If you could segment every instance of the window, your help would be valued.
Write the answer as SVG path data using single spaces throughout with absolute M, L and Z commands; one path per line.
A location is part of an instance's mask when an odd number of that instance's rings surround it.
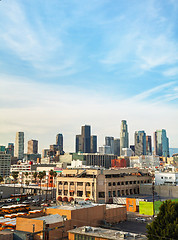
M 108 196 L 111 197 L 112 197 L 111 191 L 108 191 Z
M 70 185 L 74 185 L 74 182 L 70 182 Z
M 83 182 L 77 182 L 77 186 L 83 186 Z
M 67 196 L 68 194 L 68 190 L 64 190 L 64 195 Z
M 163 177 L 160 178 L 163 179 Z
M 68 182 L 64 182 L 64 185 L 68 185 Z
M 77 191 L 77 195 L 78 197 L 82 197 L 83 195 L 83 191 Z
M 105 198 L 105 192 L 99 192 L 98 195 L 99 198 Z
M 120 190 L 117 191 L 117 195 L 119 198 L 120 194 Z
M 115 184 L 117 183 L 113 182 L 113 186 L 117 185 Z
M 111 182 L 110 183 L 109 181 L 108 186 L 111 186 Z
M 120 185 L 120 182 L 117 182 L 117 185 Z
M 121 185 L 124 185 L 124 182 L 121 182 Z
M 169 177 L 169 179 L 172 179 L 172 177 Z

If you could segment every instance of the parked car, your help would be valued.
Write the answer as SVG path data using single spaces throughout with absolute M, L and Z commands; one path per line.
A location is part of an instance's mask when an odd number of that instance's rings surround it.
M 42 203 L 41 206 L 44 207 L 49 207 L 51 205 L 48 203 Z
M 136 220 L 136 221 L 145 222 L 146 222 L 146 219 L 145 219 L 141 217 L 137 217 Z

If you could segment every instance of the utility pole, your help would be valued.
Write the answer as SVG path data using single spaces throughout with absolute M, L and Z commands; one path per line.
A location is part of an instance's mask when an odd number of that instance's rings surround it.
M 155 215 L 154 201 L 155 201 L 154 197 L 155 191 L 154 176 L 153 174 L 152 183 L 152 190 L 153 204 L 153 219 Z

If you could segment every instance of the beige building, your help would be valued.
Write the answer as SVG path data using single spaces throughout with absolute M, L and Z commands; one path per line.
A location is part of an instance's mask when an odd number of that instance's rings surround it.
M 57 179 L 57 199 L 67 197 L 69 201 L 71 199 L 80 200 L 84 200 L 87 198 L 96 202 L 103 203 L 112 202 L 112 198 L 122 196 L 124 195 L 137 194 L 139 193 L 140 184 L 145 183 L 150 183 L 152 180 L 152 178 L 146 169 L 141 170 L 130 168 L 126 168 L 115 170 L 93 169 L 64 169 L 61 175 Z
M 37 154 L 38 152 L 38 141 L 36 140 L 29 140 L 28 143 L 28 147 L 27 154 Z

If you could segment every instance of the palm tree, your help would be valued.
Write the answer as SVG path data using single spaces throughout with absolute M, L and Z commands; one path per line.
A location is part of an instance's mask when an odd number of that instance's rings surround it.
M 49 173 L 52 178 L 51 189 L 51 201 L 53 197 L 53 189 L 52 191 L 53 185 L 53 177 L 54 171 L 51 169 Z
M 41 193 L 41 183 L 44 176 L 44 173 L 43 172 L 39 172 L 38 177 L 40 181 L 40 195 Z
M 15 199 L 15 184 L 17 180 L 19 172 L 18 174 L 18 172 L 14 172 L 13 171 L 12 176 L 14 180 L 14 201 Z
M 55 170 L 53 173 L 53 181 L 54 179 L 53 184 L 53 194 L 54 192 L 55 183 L 56 181 L 55 180 L 57 176 L 57 172 Z M 54 199 L 54 194 L 53 197 Z
M 35 184 L 37 181 L 37 179 L 36 181 L 38 174 L 39 173 L 35 172 L 34 171 L 33 176 L 35 180 Z
M 28 172 L 25 172 L 26 181 L 27 183 Z

